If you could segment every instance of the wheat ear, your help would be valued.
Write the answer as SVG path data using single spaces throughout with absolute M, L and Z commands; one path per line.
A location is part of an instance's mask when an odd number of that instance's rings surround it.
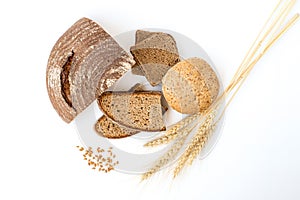
M 210 136 L 213 132 L 216 126 L 215 127 L 215 123 L 214 125 L 210 125 L 212 126 L 206 130 L 200 138 L 198 143 L 195 145 L 194 149 L 189 156 L 187 161 L 188 165 L 192 165 L 192 164 L 195 159 L 200 153 L 208 140 Z
M 152 176 L 152 175 L 158 171 L 176 157 L 180 150 L 184 144 L 188 135 L 194 129 L 192 128 L 191 128 L 187 130 L 186 133 L 177 138 L 174 144 L 172 144 L 171 148 L 158 159 L 153 167 L 148 171 L 142 175 L 142 180 L 145 180 Z
M 281 12 L 275 19 L 271 26 L 266 32 L 262 38 L 252 52 L 247 52 L 251 55 L 245 59 L 242 64 L 238 70 L 231 83 L 224 92 L 225 95 L 222 95 L 223 98 L 227 96 L 231 92 L 232 92 L 235 87 L 238 86 L 223 110 L 221 116 L 223 116 L 224 112 L 240 88 L 255 65 L 260 59 L 270 48 L 299 18 L 299 14 L 294 15 L 291 20 L 289 20 L 287 24 L 277 33 L 279 26 L 278 24 L 282 24 L 285 18 L 295 3 L 295 0 L 291 0 L 293 1 L 286 2 L 284 6 L 281 10 Z M 189 153 L 189 155 L 187 151 L 188 158 L 183 158 L 184 160 L 178 164 L 178 169 L 175 168 L 174 173 L 175 178 L 184 166 L 187 161 L 190 165 L 198 154 L 199 154 L 206 143 L 210 135 L 215 127 L 216 123 L 214 123 L 210 128 L 206 130 L 205 134 L 204 134 L 197 138 L 197 133 L 193 138 L 190 145 L 193 146 L 193 150 Z M 273 31 L 274 33 L 270 39 L 264 47 L 260 47 L 263 42 Z M 258 49 L 261 49 L 261 53 L 258 54 L 256 58 L 252 58 L 257 54 Z M 277 6 L 275 10 L 279 7 Z
M 201 151 L 206 143 L 215 126 L 234 97 L 255 65 L 261 58 L 271 47 L 287 30 L 293 26 L 300 17 L 298 13 L 291 18 L 283 28 L 280 28 L 286 17 L 292 8 L 296 1 L 297 0 L 291 0 L 286 2 L 277 15 L 276 14 L 284 0 L 281 0 L 276 7 L 265 24 L 252 46 L 249 50 L 229 85 L 208 110 L 207 110 L 200 119 L 200 114 L 193 115 L 188 117 L 174 125 L 171 129 L 167 131 L 165 135 L 150 142 L 147 146 L 153 142 L 153 146 L 171 141 L 179 135 L 181 135 L 179 130 L 184 129 L 192 122 L 204 118 L 207 120 L 211 114 L 220 103 L 224 99 L 233 91 L 234 91 L 229 101 L 223 109 L 222 113 L 217 121 L 211 125 L 213 121 L 206 127 L 204 122 L 199 128 L 197 132 L 183 154 L 180 157 L 177 165 L 174 171 L 174 178 L 178 175 L 187 162 L 191 164 L 195 158 Z M 167 139 L 162 139 L 162 137 L 167 137 Z M 269 40 L 264 44 L 267 39 Z
M 186 164 L 186 163 L 190 158 L 190 156 L 194 150 L 195 147 L 199 144 L 201 139 L 206 132 L 212 130 L 210 130 L 213 123 L 213 121 L 215 117 L 215 111 L 214 111 L 209 114 L 206 117 L 204 121 L 200 126 L 197 131 L 197 132 L 194 136 L 182 155 L 180 157 L 176 167 L 175 168 L 173 174 L 173 178 L 175 178 L 181 171 Z
M 144 146 L 148 147 L 152 147 L 164 144 L 166 144 L 175 139 L 180 135 L 184 135 L 186 131 L 184 128 L 186 127 L 196 120 L 199 119 L 200 115 L 200 113 L 198 114 L 191 115 L 185 118 L 178 122 L 174 125 L 168 130 L 166 131 L 164 135 L 157 138 L 144 144 Z

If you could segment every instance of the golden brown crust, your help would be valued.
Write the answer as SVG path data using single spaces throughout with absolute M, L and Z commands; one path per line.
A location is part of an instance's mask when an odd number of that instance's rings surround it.
M 204 111 L 208 108 L 218 95 L 219 89 L 219 84 L 218 79 L 215 73 L 208 63 L 201 59 L 197 58 L 192 58 L 185 60 L 178 63 L 173 67 L 169 70 L 163 79 L 163 83 L 162 87 L 163 93 L 168 103 L 172 108 L 181 113 L 188 114 L 193 114 Z

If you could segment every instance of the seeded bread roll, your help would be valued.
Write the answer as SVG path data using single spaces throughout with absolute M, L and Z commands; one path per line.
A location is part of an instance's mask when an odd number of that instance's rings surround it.
M 161 101 L 162 92 L 154 91 L 149 92 L 147 91 L 136 91 L 132 93 L 124 92 L 113 92 L 107 91 L 98 97 L 98 103 L 99 107 L 105 115 L 114 121 L 123 126 L 133 129 L 152 132 L 153 131 L 162 131 L 166 130 L 163 120 L 162 116 Z
M 105 32 L 103 28 L 92 20 L 86 18 L 82 18 L 69 28 L 59 39 L 54 46 L 50 54 L 47 67 L 46 76 L 47 88 L 50 99 L 53 106 L 62 119 L 68 123 L 72 121 L 76 115 L 81 112 L 96 99 L 96 92 L 98 96 L 119 79 L 124 73 L 128 71 L 135 62 L 132 57 L 125 52 L 109 34 Z
M 172 108 L 181 113 L 188 114 L 193 114 L 205 111 L 212 103 L 216 98 L 219 92 L 219 82 L 217 77 L 215 73 L 208 63 L 202 59 L 198 58 L 192 58 L 185 60 L 178 63 L 167 72 L 162 81 L 162 90 L 165 98 L 168 103 Z
M 136 45 L 131 47 L 130 50 L 135 59 L 138 64 L 134 67 L 141 66 L 143 72 L 149 83 L 153 86 L 160 84 L 163 77 L 168 70 L 179 61 L 179 57 L 178 50 L 176 46 L 176 42 L 172 36 L 168 34 L 160 32 L 153 32 L 153 33 L 145 31 L 138 31 L 136 34 L 136 39 L 141 40 L 136 43 Z M 136 69 L 135 73 L 139 73 L 140 70 Z

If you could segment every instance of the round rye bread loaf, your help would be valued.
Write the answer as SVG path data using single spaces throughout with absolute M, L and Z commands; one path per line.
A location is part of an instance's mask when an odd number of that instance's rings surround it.
M 132 67 L 135 63 L 132 57 L 97 23 L 87 18 L 82 18 L 70 27 L 58 40 L 51 51 L 47 65 L 46 76 L 46 80 L 47 88 L 50 100 L 54 108 L 62 119 L 69 124 L 75 117 L 89 106 L 96 98 L 96 96 L 100 95 L 112 85 Z
M 205 111 L 212 103 L 216 98 L 219 92 L 219 82 L 216 74 L 210 66 L 205 60 L 198 58 L 189 58 L 178 63 L 169 70 L 166 74 L 162 80 L 162 90 L 165 98 L 170 106 L 177 111 L 184 114 L 193 114 Z

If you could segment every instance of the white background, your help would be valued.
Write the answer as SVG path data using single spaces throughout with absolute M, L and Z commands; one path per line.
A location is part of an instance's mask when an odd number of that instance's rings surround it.
M 0 65 L 1 69 L 0 88 L 1 94 L 0 185 L 0 199 L 163 199 L 270 199 L 274 200 L 289 199 L 300 199 L 300 130 L 299 125 L 300 103 L 300 22 L 284 36 L 258 64 L 227 111 L 224 129 L 220 140 L 211 155 L 200 162 L 196 162 L 185 174 L 173 182 L 169 181 L 167 172 L 144 183 L 139 183 L 139 177 L 115 172 L 107 174 L 97 173 L 89 169 L 75 146 L 81 144 L 73 126 L 65 123 L 60 119 L 49 101 L 46 89 L 45 73 L 48 57 L 52 47 L 56 41 L 75 21 L 84 16 L 91 18 L 99 23 L 112 35 L 135 29 L 139 29 L 148 27 L 170 29 L 181 33 L 191 38 L 204 48 L 217 67 L 226 86 L 258 32 L 277 2 L 273 0 L 251 0 L 243 1 L 233 0 L 165 1 L 161 0 L 143 1 L 88 0 L 84 1 L 62 1 L 58 0 L 46 1 L 12 1 L 0 2 Z M 299 1 L 292 13 L 300 12 Z

